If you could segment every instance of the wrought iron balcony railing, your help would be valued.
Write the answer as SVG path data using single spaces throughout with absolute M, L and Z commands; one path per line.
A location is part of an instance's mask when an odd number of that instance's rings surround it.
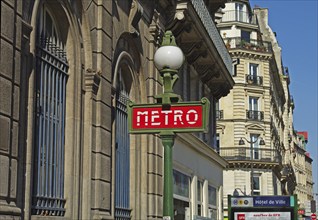
M 231 11 L 224 11 L 224 13 L 221 19 L 221 22 L 238 22 L 251 24 L 256 25 L 256 21 L 255 17 L 251 16 L 250 15 L 249 13 L 241 11 L 233 10 L 229 10 Z
M 263 83 L 263 77 L 261 76 L 250 75 L 246 75 L 246 81 L 248 84 L 255 85 L 262 85 Z
M 235 38 L 224 38 L 224 40 L 225 44 L 228 49 L 242 49 L 252 51 L 267 53 L 271 53 L 272 51 L 272 47 L 270 42 L 265 41 L 261 41 L 252 39 L 249 40 L 245 39 L 240 38 L 242 37 L 237 37 Z
M 247 119 L 259 121 L 263 121 L 264 119 L 264 112 L 262 111 L 248 110 L 247 109 L 246 114 Z
M 218 120 L 223 119 L 223 110 L 216 110 L 216 120 Z
M 251 161 L 266 162 L 270 162 L 281 163 L 282 161 L 282 157 L 277 150 L 265 148 L 254 148 L 251 153 L 251 148 L 249 147 L 222 147 L 224 148 L 220 148 L 220 156 L 229 161 Z

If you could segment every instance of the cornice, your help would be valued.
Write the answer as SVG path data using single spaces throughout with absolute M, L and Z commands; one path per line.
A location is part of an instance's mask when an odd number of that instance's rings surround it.
M 175 13 L 171 20 L 170 19 L 166 28 L 171 29 L 176 38 L 177 43 L 184 53 L 186 60 L 200 76 L 202 82 L 207 85 L 214 98 L 218 99 L 227 95 L 233 87 L 234 81 L 231 75 L 232 67 L 232 60 L 210 15 L 203 0 L 192 0 L 190 1 L 177 1 L 175 9 Z
M 271 53 L 259 52 L 250 50 L 234 49 L 230 49 L 229 52 L 232 57 L 234 56 L 237 57 L 243 58 L 256 60 L 267 61 L 271 60 L 273 56 L 272 55 Z

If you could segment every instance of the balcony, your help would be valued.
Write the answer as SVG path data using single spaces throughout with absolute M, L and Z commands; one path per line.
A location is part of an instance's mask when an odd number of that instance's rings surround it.
M 254 148 L 252 152 L 252 157 L 251 154 L 251 148 L 249 147 L 222 147 L 224 148 L 220 148 L 220 155 L 230 163 L 230 167 L 238 166 L 241 167 L 250 167 L 252 162 L 254 168 L 271 168 L 280 166 L 282 159 L 282 157 L 277 150 L 265 148 Z
M 229 10 L 231 11 L 226 11 L 222 12 L 224 13 L 221 19 L 221 22 L 238 22 L 251 24 L 255 25 L 257 24 L 256 21 L 255 17 L 252 16 L 251 17 L 249 13 L 241 11 L 233 10 Z
M 223 110 L 216 110 L 216 120 L 220 120 L 223 119 Z
M 238 37 L 234 38 L 224 38 L 224 43 L 225 41 L 226 46 L 229 50 L 232 49 L 241 49 L 245 50 L 258 52 L 263 53 L 271 53 L 272 51 L 272 47 L 270 42 L 264 41 L 255 40 L 251 39 L 248 41 L 245 39 L 240 38 L 242 37 Z
M 246 75 L 246 82 L 251 85 L 256 85 L 261 86 L 263 83 L 263 77 L 259 76 L 251 75 Z
M 262 111 L 248 110 L 247 109 L 246 114 L 247 119 L 252 120 L 259 121 L 263 121 L 264 119 L 264 112 Z

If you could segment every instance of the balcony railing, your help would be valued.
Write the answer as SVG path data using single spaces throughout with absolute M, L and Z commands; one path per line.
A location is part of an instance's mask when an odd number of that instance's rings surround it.
M 261 76 L 250 75 L 246 75 L 246 81 L 248 84 L 255 85 L 262 85 L 263 83 L 263 77 Z
M 278 151 L 273 149 L 263 148 L 254 148 L 251 153 L 251 148 L 249 147 L 222 147 L 224 148 L 220 148 L 220 156 L 229 161 L 249 161 L 268 162 L 272 162 L 281 163 L 282 159 L 282 158 Z
M 228 49 L 241 49 L 259 52 L 270 53 L 272 52 L 272 48 L 271 43 L 266 41 L 262 41 L 251 39 L 249 41 L 240 37 L 235 37 L 237 38 L 224 38 L 224 40 L 225 44 Z
M 246 114 L 247 119 L 251 120 L 262 121 L 263 121 L 264 117 L 264 112 L 262 111 L 248 110 L 247 109 Z
M 223 119 L 223 110 L 216 110 L 216 120 L 218 120 Z
M 238 22 L 251 24 L 256 25 L 256 20 L 252 15 L 251 17 L 249 13 L 235 10 L 231 10 L 229 11 L 225 11 L 221 19 L 221 22 Z

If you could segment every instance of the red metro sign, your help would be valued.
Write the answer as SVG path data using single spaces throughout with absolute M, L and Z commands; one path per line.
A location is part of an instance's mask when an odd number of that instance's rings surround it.
M 209 102 L 205 97 L 199 102 L 189 102 L 173 103 L 169 106 L 164 106 L 157 104 L 134 104 L 132 103 L 128 104 L 129 126 L 129 132 L 132 133 L 161 133 L 159 132 L 169 130 L 175 132 L 193 132 L 197 131 L 206 132 L 207 130 L 208 120 Z

